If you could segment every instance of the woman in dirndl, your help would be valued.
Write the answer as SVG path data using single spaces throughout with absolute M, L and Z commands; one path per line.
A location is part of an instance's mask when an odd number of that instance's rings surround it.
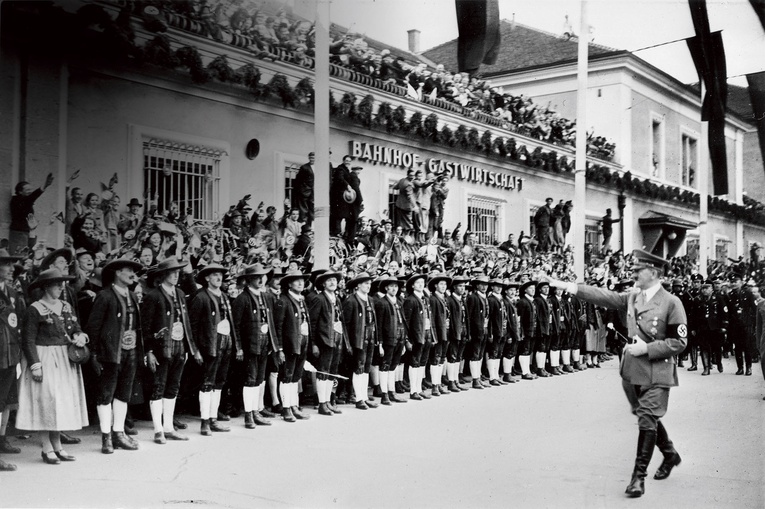
M 89 339 L 82 331 L 72 307 L 60 298 L 65 282 L 73 280 L 73 276 L 64 276 L 58 269 L 52 268 L 42 272 L 29 288 L 42 288 L 42 297 L 29 306 L 23 332 L 23 346 L 22 375 L 19 381 L 19 407 L 17 415 L 16 427 L 24 430 L 39 431 L 42 444 L 42 460 L 48 464 L 58 464 L 62 461 L 74 461 L 75 457 L 62 450 L 60 431 L 78 430 L 88 425 L 86 402 L 81 366 L 71 363 L 68 354 L 68 345 L 84 346 Z

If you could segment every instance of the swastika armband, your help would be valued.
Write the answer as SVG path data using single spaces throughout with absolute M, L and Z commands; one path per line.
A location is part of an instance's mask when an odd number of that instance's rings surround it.
M 669 324 L 667 331 L 667 337 L 687 338 L 687 324 Z

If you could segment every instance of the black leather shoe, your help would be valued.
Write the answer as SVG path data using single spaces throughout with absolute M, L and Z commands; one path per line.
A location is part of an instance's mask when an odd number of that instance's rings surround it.
M 746 372 L 745 370 L 745 374 L 746 376 L 750 376 L 752 375 L 752 371 L 751 367 L 747 367 Z
M 308 415 L 303 413 L 301 409 L 297 406 L 292 406 L 291 409 L 294 416 L 297 420 L 307 420 L 311 417 Z
M 433 386 L 431 390 L 431 396 L 436 397 L 440 397 L 441 395 L 441 394 L 437 386 Z
M 220 421 L 230 421 L 230 416 L 225 413 L 221 412 L 218 412 L 217 415 L 217 420 Z
M 210 422 L 210 428 L 212 432 L 230 432 L 230 427 L 220 424 L 217 419 L 212 419 L 211 417 Z
M 392 405 L 389 395 L 387 393 L 383 393 L 381 396 L 381 404 L 385 406 L 389 406 Z
M 285 422 L 289 422 L 292 423 L 296 422 L 296 419 L 292 412 L 291 408 L 287 407 L 282 409 L 282 417 Z
M 266 418 L 273 418 L 277 417 L 277 414 L 269 410 L 264 408 L 264 409 L 259 411 L 258 413 L 262 416 Z
M 521 378 L 524 380 L 533 380 L 536 378 L 530 373 L 525 373 L 527 374 L 523 374 Z
M 114 451 L 112 437 L 112 433 L 102 433 L 102 447 L 101 452 L 104 454 L 112 454 Z
M 642 496 L 645 492 L 644 479 L 640 477 L 633 473 L 630 483 L 627 488 L 625 492 L 629 498 L 637 498 Z
M 20 448 L 13 446 L 8 442 L 7 437 L 3 435 L 4 436 L 0 436 L 0 453 L 11 454 L 18 454 L 21 452 Z
M 376 402 L 368 399 L 365 402 L 369 409 L 370 408 L 377 408 L 379 407 L 379 403 Z
M 137 443 L 135 443 L 127 437 L 124 432 L 114 432 L 112 438 L 113 447 L 116 449 L 131 450 L 137 450 L 139 447 Z
M 420 401 L 424 399 L 419 393 L 413 393 L 411 394 L 410 395 L 410 400 L 415 400 Z
M 735 375 L 744 375 L 744 369 L 742 368 L 738 368 L 736 372 L 735 371 Z
M 503 385 L 500 381 L 496 379 L 491 379 L 489 383 L 493 386 L 499 386 Z
M 45 453 L 46 452 L 41 452 L 41 456 L 43 460 L 46 464 L 55 465 L 57 465 L 61 463 L 60 459 L 57 456 L 52 450 L 51 452 Z
M 680 455 L 676 452 L 669 457 L 665 457 L 659 468 L 657 470 L 654 476 L 654 480 L 662 480 L 668 478 L 673 468 L 680 465 L 681 461 Z
M 13 471 L 17 470 L 17 469 L 16 465 L 9 463 L 0 460 L 0 471 Z
M 330 411 L 326 402 L 324 402 L 319 404 L 318 411 L 319 414 L 322 415 L 330 416 L 334 415 L 332 411 L 331 410 Z
M 248 429 L 253 429 L 255 428 L 255 424 L 253 418 L 253 412 L 251 411 L 247 411 L 249 412 L 245 412 L 245 428 Z
M 204 436 L 211 436 L 212 432 L 210 428 L 210 419 L 202 419 L 201 422 L 200 433 Z
M 58 451 L 54 451 L 54 453 L 60 461 L 64 461 L 69 462 L 74 461 L 77 459 L 75 457 L 67 453 L 62 449 Z
M 364 410 L 368 410 L 369 408 L 365 402 L 363 401 L 357 401 L 355 405 L 357 409 Z
M 173 422 L 173 427 L 177 430 L 182 430 L 187 429 L 187 424 L 181 421 L 174 417 Z
M 342 412 L 336 405 L 331 402 L 330 401 L 327 405 L 330 411 L 331 411 L 336 414 L 342 414 Z
M 62 444 L 67 445 L 73 445 L 81 443 L 81 439 L 79 437 L 75 437 L 67 434 L 63 432 L 60 432 L 60 440 Z
M 164 433 L 166 440 L 184 441 L 188 441 L 189 439 L 187 436 L 176 431 L 171 431 L 173 432 L 166 432 Z
M 692 364 L 687 370 L 688 371 L 697 371 L 698 369 L 697 365 L 696 364 Z
M 403 385 L 401 382 L 402 381 L 396 381 L 395 384 L 395 393 L 398 394 L 404 394 L 405 392 Z
M 133 436 L 134 436 L 138 435 L 138 431 L 134 428 L 136 427 L 130 427 L 126 425 L 125 427 L 125 431 L 126 435 Z
M 391 391 L 388 394 L 390 401 L 394 403 L 405 403 L 408 401 L 407 400 L 397 397 L 395 393 Z
M 484 389 L 483 383 L 482 385 L 480 381 L 481 380 L 476 379 L 472 381 L 472 388 L 475 389 Z
M 261 414 L 261 413 L 257 411 L 252 412 L 253 416 L 253 420 L 256 425 L 267 426 L 273 425 L 272 424 L 272 423 L 264 418 Z

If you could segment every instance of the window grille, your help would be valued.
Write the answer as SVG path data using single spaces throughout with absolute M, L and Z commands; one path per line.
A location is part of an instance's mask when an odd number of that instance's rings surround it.
M 498 240 L 500 225 L 500 221 L 501 201 L 473 196 L 468 197 L 468 228 L 475 236 L 476 241 L 481 244 L 493 244 L 495 240 Z
M 180 211 L 183 215 L 188 208 L 193 219 L 206 220 L 216 219 L 217 213 L 216 209 L 220 176 L 220 159 L 227 154 L 219 149 L 153 138 L 143 141 L 144 169 L 144 183 L 145 191 L 150 192 L 151 196 L 158 195 L 157 205 L 160 212 L 168 210 L 172 202 L 178 202 Z

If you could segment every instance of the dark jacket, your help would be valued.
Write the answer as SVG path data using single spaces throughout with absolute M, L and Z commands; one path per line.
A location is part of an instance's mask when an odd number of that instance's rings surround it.
M 308 335 L 304 337 L 300 331 L 302 320 L 300 306 L 298 301 L 287 292 L 281 294 L 277 300 L 274 307 L 274 323 L 276 330 L 276 334 L 280 339 L 285 354 L 292 354 L 296 355 L 300 353 L 303 341 L 311 342 L 311 331 L 310 320 L 307 303 L 303 301 L 304 308 L 306 315 L 305 319 L 308 323 Z
M 447 299 L 447 303 L 449 310 L 450 325 L 448 331 L 448 341 L 462 341 L 463 330 L 465 333 L 465 340 L 469 342 L 469 335 L 467 327 L 467 311 L 465 305 L 465 301 L 466 295 L 463 295 L 462 299 L 458 299 L 452 293 Z
M 394 346 L 398 341 L 397 334 L 397 330 L 399 326 L 403 328 L 404 324 L 398 322 L 396 310 L 394 304 L 390 302 L 387 296 L 382 297 L 374 300 L 374 304 L 377 322 L 378 342 L 387 346 Z M 401 301 L 396 297 L 397 304 L 403 320 L 403 312 L 401 309 Z
M 365 326 L 366 321 L 365 316 L 365 303 L 354 293 L 343 301 L 343 317 L 347 332 L 349 341 L 352 348 L 357 349 L 365 348 L 366 331 Z M 377 344 L 377 327 L 374 309 L 374 301 L 371 296 L 368 296 L 370 306 L 372 310 L 372 322 L 371 326 L 375 329 L 373 336 L 373 342 Z
M 23 297 L 12 288 L 8 282 L 5 286 L 5 291 L 0 291 L 0 369 L 5 369 L 13 367 L 21 361 L 21 332 L 22 322 L 26 314 L 26 306 Z
M 309 302 L 309 311 L 311 326 L 311 330 L 313 341 L 325 347 L 333 348 L 337 346 L 335 343 L 333 307 L 329 298 L 325 292 L 320 292 Z M 350 350 L 350 346 L 347 332 L 343 318 L 342 303 L 338 296 L 335 305 L 343 329 L 342 338 L 342 344 L 346 349 Z
M 424 294 L 422 299 L 418 298 L 413 292 L 404 299 L 403 308 L 403 314 L 409 341 L 413 344 L 418 343 L 424 345 L 426 341 L 433 342 L 433 338 L 432 334 L 428 334 L 425 328 L 426 317 L 430 317 L 432 325 L 432 314 L 428 300 Z
M 110 287 L 98 293 L 91 309 L 88 321 L 84 329 L 90 340 L 90 349 L 100 362 L 119 363 L 120 359 L 122 339 L 125 329 L 124 318 L 127 314 L 127 307 L 119 297 L 114 289 Z M 134 328 L 136 332 L 136 352 L 137 358 L 142 360 L 144 355 L 144 346 L 141 316 L 138 301 L 133 293 L 128 292 L 136 309 Z
M 547 336 L 555 333 L 555 329 L 553 328 L 552 311 L 549 301 L 540 295 L 535 297 L 534 302 L 537 311 L 538 325 L 538 332 L 537 337 Z
M 497 297 L 494 293 L 490 293 L 487 298 L 489 306 L 489 319 L 488 336 L 487 338 L 489 342 L 497 342 L 506 339 L 508 332 L 507 319 L 508 317 L 507 308 L 503 297 Z
M 147 351 L 153 351 L 156 357 L 162 357 L 167 358 L 171 357 L 173 341 L 171 334 L 175 315 L 172 302 L 170 298 L 160 286 L 150 290 L 146 293 L 140 307 L 142 330 L 144 346 Z M 180 307 L 184 336 L 183 340 L 190 355 L 196 355 L 197 349 L 191 335 L 192 331 L 189 319 L 185 293 L 175 286 L 176 297 Z M 165 327 L 166 329 L 161 337 L 156 338 L 155 334 Z
M 517 313 L 517 309 L 510 299 L 506 297 L 505 302 L 507 308 L 508 320 L 508 335 L 507 337 L 508 341 L 515 341 L 519 340 L 519 318 Z
M 537 336 L 538 334 L 538 321 L 536 307 L 533 301 L 524 295 L 518 300 L 517 307 L 519 318 L 519 331 L 521 332 L 522 336 L 521 340 L 527 340 Z
M 274 299 L 272 293 L 264 288 L 261 292 L 265 308 L 266 321 L 262 321 L 255 298 L 249 288 L 245 288 L 236 298 L 232 305 L 233 327 L 240 342 L 245 355 L 257 355 L 275 352 L 282 348 L 280 339 L 276 334 L 275 326 L 273 318 L 274 308 L 273 303 Z M 267 325 L 267 336 L 261 336 L 262 325 Z
M 450 312 L 445 298 L 441 298 L 435 292 L 430 296 L 430 301 L 432 313 L 431 322 L 433 335 L 436 343 L 444 343 L 448 342 L 449 316 Z
M 488 300 L 479 296 L 478 292 L 472 292 L 466 299 L 466 307 L 467 311 L 470 341 L 482 341 L 488 333 L 488 319 L 489 315 Z
M 205 287 L 196 292 L 190 303 L 190 321 L 194 340 L 200 352 L 210 357 L 217 357 L 219 353 L 218 348 L 218 335 L 217 331 L 218 323 L 225 319 L 229 320 L 232 343 L 237 351 L 243 348 L 234 328 L 232 306 L 226 293 L 222 293 L 217 313 L 214 298 Z

